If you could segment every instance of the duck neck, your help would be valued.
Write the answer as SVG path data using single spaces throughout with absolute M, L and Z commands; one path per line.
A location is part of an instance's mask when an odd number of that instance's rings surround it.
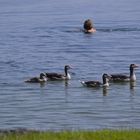
M 134 74 L 134 69 L 130 67 L 130 76 L 131 78 Z
M 40 79 L 42 79 L 47 80 L 47 79 L 44 75 L 40 75 Z
M 66 78 L 68 75 L 68 70 L 65 66 L 65 71 L 64 69 L 65 73 Z
M 107 78 L 103 77 L 103 86 L 109 86 L 109 84 Z
M 64 72 L 65 70 L 65 79 L 67 80 L 71 79 L 71 77 L 69 73 L 68 74 L 68 69 L 70 68 L 65 67 Z
M 40 79 L 41 79 L 45 78 L 41 75 L 40 74 Z
M 135 81 L 136 80 L 136 76 L 134 72 L 134 68 L 130 68 L 130 81 Z

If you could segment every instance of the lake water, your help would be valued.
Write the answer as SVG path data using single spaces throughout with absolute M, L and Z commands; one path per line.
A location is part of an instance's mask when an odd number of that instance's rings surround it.
M 78 80 L 97 80 L 102 81 L 101 77 L 103 73 L 113 73 L 120 72 L 129 74 L 129 65 L 132 63 L 140 64 L 140 0 L 105 0 L 80 0 L 76 1 L 54 0 L 13 0 L 0 0 L 0 87 L 0 129 L 7 129 L 22 128 L 42 130 L 78 130 L 80 129 L 89 130 L 108 128 L 140 128 L 140 69 L 136 69 L 137 82 L 132 86 L 128 83 L 112 84 L 105 92 L 102 88 L 96 89 L 83 87 Z M 66 63 L 72 66 L 71 73 L 72 79 L 67 82 L 69 83 L 49 81 L 43 85 L 37 84 L 27 84 L 24 81 L 31 77 L 37 76 L 42 72 L 56 72 L 63 73 L 63 68 Z M 94 34 L 85 34 L 81 32 L 84 20 L 89 18 L 93 19 L 97 32 Z

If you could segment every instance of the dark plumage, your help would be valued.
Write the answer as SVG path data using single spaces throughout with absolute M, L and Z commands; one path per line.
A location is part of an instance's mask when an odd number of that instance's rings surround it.
M 103 74 L 102 79 L 103 79 L 103 83 L 102 83 L 98 81 L 81 81 L 81 84 L 88 87 L 104 87 L 109 86 L 108 80 L 109 82 L 110 76 L 107 74 Z
M 50 80 L 67 80 L 71 79 L 71 77 L 69 73 L 68 72 L 69 68 L 70 69 L 72 68 L 68 65 L 65 65 L 64 70 L 64 74 L 54 73 L 46 73 L 46 77 Z
M 40 83 L 48 81 L 47 80 L 47 79 L 44 73 L 42 73 L 41 72 L 40 77 L 35 77 L 28 79 L 30 80 L 28 80 L 24 82 L 33 83 Z
M 136 76 L 134 72 L 134 69 L 140 66 L 136 65 L 137 64 L 130 64 L 129 71 L 130 69 L 130 75 L 120 74 L 111 74 L 111 79 L 110 80 L 114 82 L 121 82 L 132 81 L 136 81 Z

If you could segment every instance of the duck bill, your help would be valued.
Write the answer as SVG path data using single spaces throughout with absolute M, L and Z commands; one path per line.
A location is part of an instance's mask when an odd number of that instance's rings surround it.
M 69 69 L 72 69 L 74 67 L 70 66 L 69 65 Z
M 108 79 L 111 80 L 112 76 L 110 75 L 108 75 Z
M 138 68 L 140 66 L 138 65 L 134 65 L 134 68 Z

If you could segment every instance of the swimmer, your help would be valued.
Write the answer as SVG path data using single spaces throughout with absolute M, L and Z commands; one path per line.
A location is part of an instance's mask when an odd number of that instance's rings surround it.
M 96 30 L 94 26 L 93 25 L 92 21 L 89 19 L 84 22 L 84 27 L 83 25 L 84 29 L 84 32 L 87 33 L 92 33 L 96 32 Z

